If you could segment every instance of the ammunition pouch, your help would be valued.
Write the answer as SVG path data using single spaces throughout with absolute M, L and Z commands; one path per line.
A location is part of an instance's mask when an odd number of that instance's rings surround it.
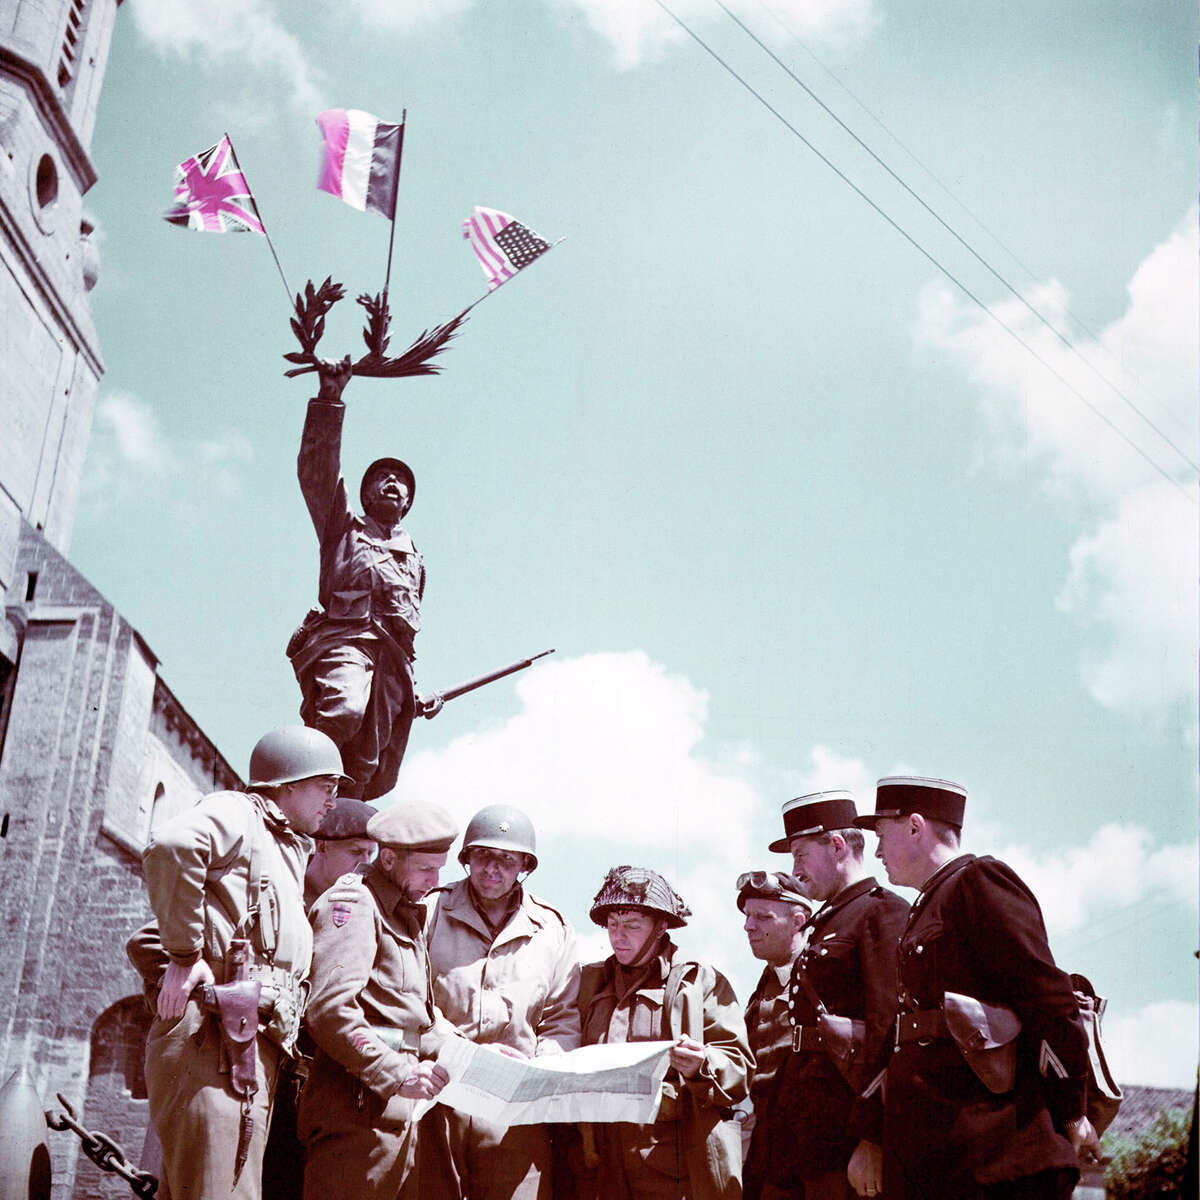
M 293 633 L 287 644 L 285 652 L 288 659 L 293 659 L 299 654 L 306 644 L 313 629 L 320 621 L 324 615 L 321 609 L 314 608 L 309 610 L 299 627 Z

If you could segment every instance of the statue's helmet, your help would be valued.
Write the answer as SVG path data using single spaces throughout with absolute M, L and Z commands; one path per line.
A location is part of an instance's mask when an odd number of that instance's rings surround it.
M 402 518 L 411 509 L 415 494 L 415 476 L 410 467 L 401 460 L 391 457 L 383 457 L 376 460 L 369 465 L 362 476 L 359 494 L 360 504 L 365 512 L 367 505 L 367 485 L 374 476 L 382 471 L 395 471 L 405 482 L 408 489 L 408 500 L 401 514 Z
M 510 805 L 496 804 L 484 807 L 472 817 L 466 828 L 458 858 L 459 862 L 465 865 L 471 848 L 489 848 L 526 855 L 531 861 L 527 868 L 531 872 L 538 864 L 535 833 L 531 820 L 522 810 Z
M 278 728 L 261 737 L 251 752 L 249 768 L 249 787 L 275 786 L 320 776 L 335 776 L 345 783 L 354 784 L 344 773 L 340 751 L 330 737 L 321 731 L 302 725 Z
M 666 918 L 668 928 L 683 927 L 692 913 L 679 895 L 662 875 L 650 869 L 625 865 L 610 869 L 593 901 L 589 915 L 596 925 L 604 927 L 611 912 L 621 909 L 631 909 Z

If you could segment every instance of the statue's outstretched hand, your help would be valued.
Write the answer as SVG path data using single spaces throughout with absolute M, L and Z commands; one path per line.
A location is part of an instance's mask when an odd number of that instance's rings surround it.
M 342 393 L 352 374 L 352 366 L 349 353 L 342 360 L 318 359 L 317 368 L 320 381 L 320 388 L 317 398 L 318 400 L 335 402 L 340 400 Z

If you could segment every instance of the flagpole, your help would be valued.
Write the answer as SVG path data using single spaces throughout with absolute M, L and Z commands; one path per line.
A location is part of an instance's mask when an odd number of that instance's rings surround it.
M 388 254 L 383 293 L 383 305 L 386 310 L 389 287 L 394 245 L 396 208 L 398 203 L 398 186 L 401 168 L 403 144 L 406 125 L 406 107 L 402 112 L 402 119 L 400 124 L 393 179 L 393 200 Z
M 288 302 L 289 310 L 295 307 L 294 296 L 288 284 L 279 259 L 262 215 L 260 202 L 251 188 L 250 193 L 271 254 L 284 287 Z M 224 136 L 229 143 L 232 154 L 244 180 L 245 171 L 236 153 L 230 135 L 226 132 Z M 249 183 L 247 179 L 245 184 L 249 189 Z

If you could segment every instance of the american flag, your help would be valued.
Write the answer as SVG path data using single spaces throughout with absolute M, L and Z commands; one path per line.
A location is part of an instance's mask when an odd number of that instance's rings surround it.
M 500 286 L 524 267 L 551 248 L 550 244 L 509 215 L 497 210 L 476 206 L 472 214 L 463 224 L 464 237 L 468 240 L 488 280 L 489 292 Z
M 229 139 L 226 134 L 217 144 L 179 164 L 175 192 L 175 205 L 164 213 L 164 219 L 173 224 L 209 232 L 242 232 L 265 233 L 254 199 L 239 166 Z

